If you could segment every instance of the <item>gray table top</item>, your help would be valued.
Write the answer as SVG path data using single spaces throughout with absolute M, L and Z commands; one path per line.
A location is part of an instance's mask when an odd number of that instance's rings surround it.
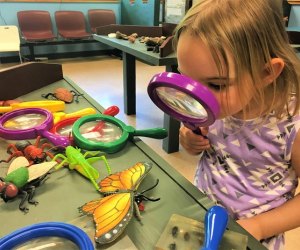
M 145 202 L 146 209 L 142 214 L 142 224 L 133 218 L 126 229 L 126 233 L 134 243 L 138 249 L 153 249 L 172 214 L 177 214 L 191 218 L 199 221 L 203 221 L 206 210 L 214 204 L 193 185 L 169 165 L 142 141 L 138 138 L 134 138 L 133 141 L 128 141 L 124 149 L 117 153 L 105 155 L 114 173 L 128 168 L 140 161 L 152 162 L 153 166 L 152 169 L 140 186 L 139 191 L 152 186 L 158 178 L 159 182 L 157 187 L 149 192 L 150 197 L 159 197 L 162 199 L 157 202 Z M 40 203 L 36 206 L 28 204 L 29 213 L 24 215 L 18 208 L 20 198 L 7 203 L 0 201 L 0 237 L 1 237 L 17 229 L 34 223 L 52 221 L 70 222 L 79 218 L 79 214 L 77 208 L 87 202 L 100 197 L 90 182 L 75 171 L 71 171 L 65 168 L 52 173 L 49 179 L 41 186 L 37 188 L 35 198 Z M 92 99 L 81 89 L 70 80 L 66 79 L 54 83 L 36 90 L 21 97 L 22 101 L 40 100 L 41 94 L 51 92 L 58 87 L 64 87 L 68 89 L 74 89 L 81 93 L 85 95 L 79 98 L 80 102 L 66 105 L 66 113 L 73 112 L 85 107 L 91 106 L 100 111 L 104 111 L 102 107 Z M 234 231 L 248 235 L 248 245 L 250 249 L 265 249 L 260 243 L 255 240 L 235 222 L 231 220 L 229 224 L 229 228 Z M 7 158 L 6 148 L 8 143 L 15 143 L 15 141 L 7 141 L 2 139 L 0 142 L 0 156 L 2 160 Z M 105 177 L 107 173 L 103 162 L 99 161 L 92 165 L 100 171 L 100 179 Z M 1 163 L 0 176 L 5 176 L 7 164 Z

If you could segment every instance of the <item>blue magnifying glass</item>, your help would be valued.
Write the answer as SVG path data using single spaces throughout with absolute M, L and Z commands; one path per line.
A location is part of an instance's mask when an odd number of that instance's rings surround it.
M 8 235 L 7 235 L 0 239 L 0 250 L 17 249 L 21 245 L 36 239 L 44 237 L 58 237 L 63 239 L 66 241 L 71 241 L 76 245 L 78 249 L 83 250 L 94 250 L 94 246 L 91 240 L 87 234 L 81 229 L 73 225 L 65 223 L 59 222 L 46 222 L 44 223 L 40 223 L 28 226 L 17 230 Z
M 207 212 L 205 216 L 205 222 L 204 220 L 205 228 L 205 240 L 203 246 L 200 250 L 217 250 L 219 249 L 219 245 L 222 239 L 228 223 L 228 214 L 225 208 L 215 205 L 210 208 Z

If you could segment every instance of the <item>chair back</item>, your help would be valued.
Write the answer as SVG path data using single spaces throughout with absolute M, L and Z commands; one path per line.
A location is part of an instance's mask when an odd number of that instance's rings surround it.
M 19 52 L 20 62 L 22 62 L 22 60 L 20 52 L 20 41 L 19 30 L 17 26 L 9 25 L 5 26 L 0 26 L 0 52 Z
M 115 14 L 112 10 L 104 9 L 92 9 L 88 10 L 88 17 L 90 29 L 92 33 L 96 33 L 96 28 L 98 27 L 112 24 L 116 24 L 116 18 Z
M 27 41 L 31 42 L 46 41 L 55 39 L 55 36 L 53 32 L 52 22 L 51 20 L 50 13 L 47 11 L 35 10 L 27 10 L 25 11 L 21 11 L 17 12 L 17 16 L 20 29 L 23 38 Z
M 19 31 L 17 26 L 0 26 L 0 51 L 3 52 L 12 52 L 19 51 L 20 49 L 20 42 Z
M 91 33 L 86 32 L 86 27 L 85 18 L 82 12 L 80 11 L 56 11 L 55 14 L 55 19 L 58 32 L 58 34 L 62 37 L 66 39 L 82 39 L 91 37 Z

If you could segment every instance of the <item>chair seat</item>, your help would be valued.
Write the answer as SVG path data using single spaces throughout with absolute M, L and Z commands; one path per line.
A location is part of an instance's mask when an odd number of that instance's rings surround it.
M 54 40 L 57 37 L 55 36 L 54 36 L 52 32 L 30 32 L 32 33 L 23 32 L 23 38 L 27 41 L 31 42 L 40 41 Z
M 63 33 L 59 33 L 63 38 L 68 39 L 82 39 L 89 38 L 91 37 L 91 33 L 76 31 L 64 31 Z

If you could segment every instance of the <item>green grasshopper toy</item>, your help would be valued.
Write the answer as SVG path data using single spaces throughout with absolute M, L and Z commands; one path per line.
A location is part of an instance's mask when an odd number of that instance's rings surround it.
M 100 156 L 94 157 L 100 153 L 99 151 L 92 152 L 88 151 L 86 153 L 82 154 L 80 149 L 76 148 L 72 146 L 67 146 L 65 152 L 66 156 L 62 154 L 58 154 L 51 160 L 55 162 L 58 158 L 62 158 L 63 159 L 55 168 L 55 169 L 59 169 L 60 168 L 66 163 L 68 163 L 69 167 L 72 171 L 74 169 L 76 170 L 81 174 L 90 180 L 96 189 L 97 190 L 99 190 L 99 187 L 96 181 L 99 177 L 99 173 L 91 164 L 99 160 L 103 160 L 105 164 L 108 174 L 112 173 L 111 172 L 111 169 L 107 161 L 105 156 Z M 91 156 L 93 157 L 88 158 L 86 157 Z

